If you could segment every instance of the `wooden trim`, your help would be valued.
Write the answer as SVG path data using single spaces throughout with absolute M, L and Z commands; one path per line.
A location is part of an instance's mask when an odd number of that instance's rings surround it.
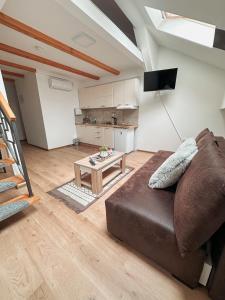
M 3 51 L 22 57 L 35 61 L 39 62 L 43 64 L 51 66 L 62 70 L 67 71 L 74 74 L 89 78 L 96 80 L 98 80 L 101 78 L 100 77 L 83 71 L 67 66 L 62 64 L 43 57 L 36 55 L 20 49 L 1 43 L 0 44 L 0 50 Z
M 164 12 L 166 19 L 185 19 L 185 17 L 179 15 L 173 14 L 167 13 L 169 12 Z
M 136 149 L 136 150 L 133 151 L 136 152 L 141 152 L 146 153 L 153 154 L 153 155 L 157 153 L 157 152 L 145 150 L 140 149 Z
M 0 206 L 3 206 L 10 203 L 13 203 L 24 200 L 25 201 L 29 202 L 30 205 L 32 205 L 41 199 L 37 196 L 33 196 L 31 197 L 30 198 L 28 194 L 22 194 L 24 195 L 20 195 L 14 198 L 0 203 Z
M 24 78 L 24 74 L 13 72 L 5 70 L 1 70 L 2 74 L 4 75 L 8 75 L 17 77 Z
M 11 78 L 3 77 L 3 81 L 11 82 L 15 82 L 15 79 Z
M 36 72 L 36 70 L 37 69 L 26 66 L 14 63 L 4 60 L 0 59 L 0 65 L 2 65 L 9 66 L 14 68 L 23 70 L 31 72 Z
M 107 65 L 88 55 L 75 49 L 39 31 L 13 18 L 0 12 L 0 23 L 6 26 L 26 35 L 42 42 L 55 48 L 73 56 L 86 62 L 96 66 L 111 73 L 115 75 L 119 75 L 120 71 Z
M 0 107 L 6 116 L 9 120 L 14 121 L 16 120 L 16 116 L 15 115 L 11 109 L 8 103 L 5 99 L 2 93 L 0 91 Z

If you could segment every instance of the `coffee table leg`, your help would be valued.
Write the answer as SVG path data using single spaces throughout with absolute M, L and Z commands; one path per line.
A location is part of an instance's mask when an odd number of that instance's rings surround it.
M 75 174 L 75 184 L 80 187 L 81 187 L 81 173 L 80 166 L 75 164 L 74 166 Z
M 103 189 L 102 182 L 102 171 L 100 170 L 96 171 L 98 170 L 92 170 L 91 176 L 92 186 L 92 191 L 93 193 L 99 195 L 97 194 L 101 193 L 102 189 Z
M 127 156 L 123 155 L 120 163 L 121 171 L 123 173 L 125 173 L 126 167 L 126 157 Z

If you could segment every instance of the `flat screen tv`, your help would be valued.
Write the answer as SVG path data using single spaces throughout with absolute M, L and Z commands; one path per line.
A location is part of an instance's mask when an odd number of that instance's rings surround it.
M 172 69 L 168 69 L 155 71 L 145 72 L 144 75 L 144 92 L 149 91 L 166 90 L 170 90 L 175 89 L 176 83 L 177 74 L 178 68 L 174 68 Z

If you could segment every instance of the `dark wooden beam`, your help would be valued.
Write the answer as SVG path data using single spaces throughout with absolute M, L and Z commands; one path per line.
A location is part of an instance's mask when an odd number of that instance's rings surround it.
M 11 78 L 3 77 L 3 81 L 14 82 L 15 82 L 15 80 Z
M 23 70 L 31 72 L 36 72 L 36 70 L 37 69 L 33 68 L 19 64 L 10 62 L 5 60 L 0 59 L 0 65 L 2 65 L 9 66 L 14 68 Z
M 2 74 L 4 75 L 8 75 L 16 77 L 24 78 L 24 74 L 13 72 L 5 70 L 1 70 Z
M 47 65 L 66 71 L 67 71 L 74 74 L 89 78 L 96 80 L 99 80 L 100 78 L 101 77 L 82 71 L 51 60 L 34 54 L 28 52 L 11 46 L 1 43 L 0 44 L 0 50 L 3 51 L 22 57 Z

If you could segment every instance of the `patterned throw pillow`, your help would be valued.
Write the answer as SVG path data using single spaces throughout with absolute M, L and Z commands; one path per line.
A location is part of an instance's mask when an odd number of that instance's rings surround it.
M 178 147 L 177 151 L 168 158 L 155 172 L 151 177 L 149 181 L 149 187 L 161 189 L 166 188 L 176 183 L 180 178 L 187 168 L 191 162 L 192 159 L 198 151 L 198 150 L 195 139 L 191 138 L 189 138 L 183 143 Z

